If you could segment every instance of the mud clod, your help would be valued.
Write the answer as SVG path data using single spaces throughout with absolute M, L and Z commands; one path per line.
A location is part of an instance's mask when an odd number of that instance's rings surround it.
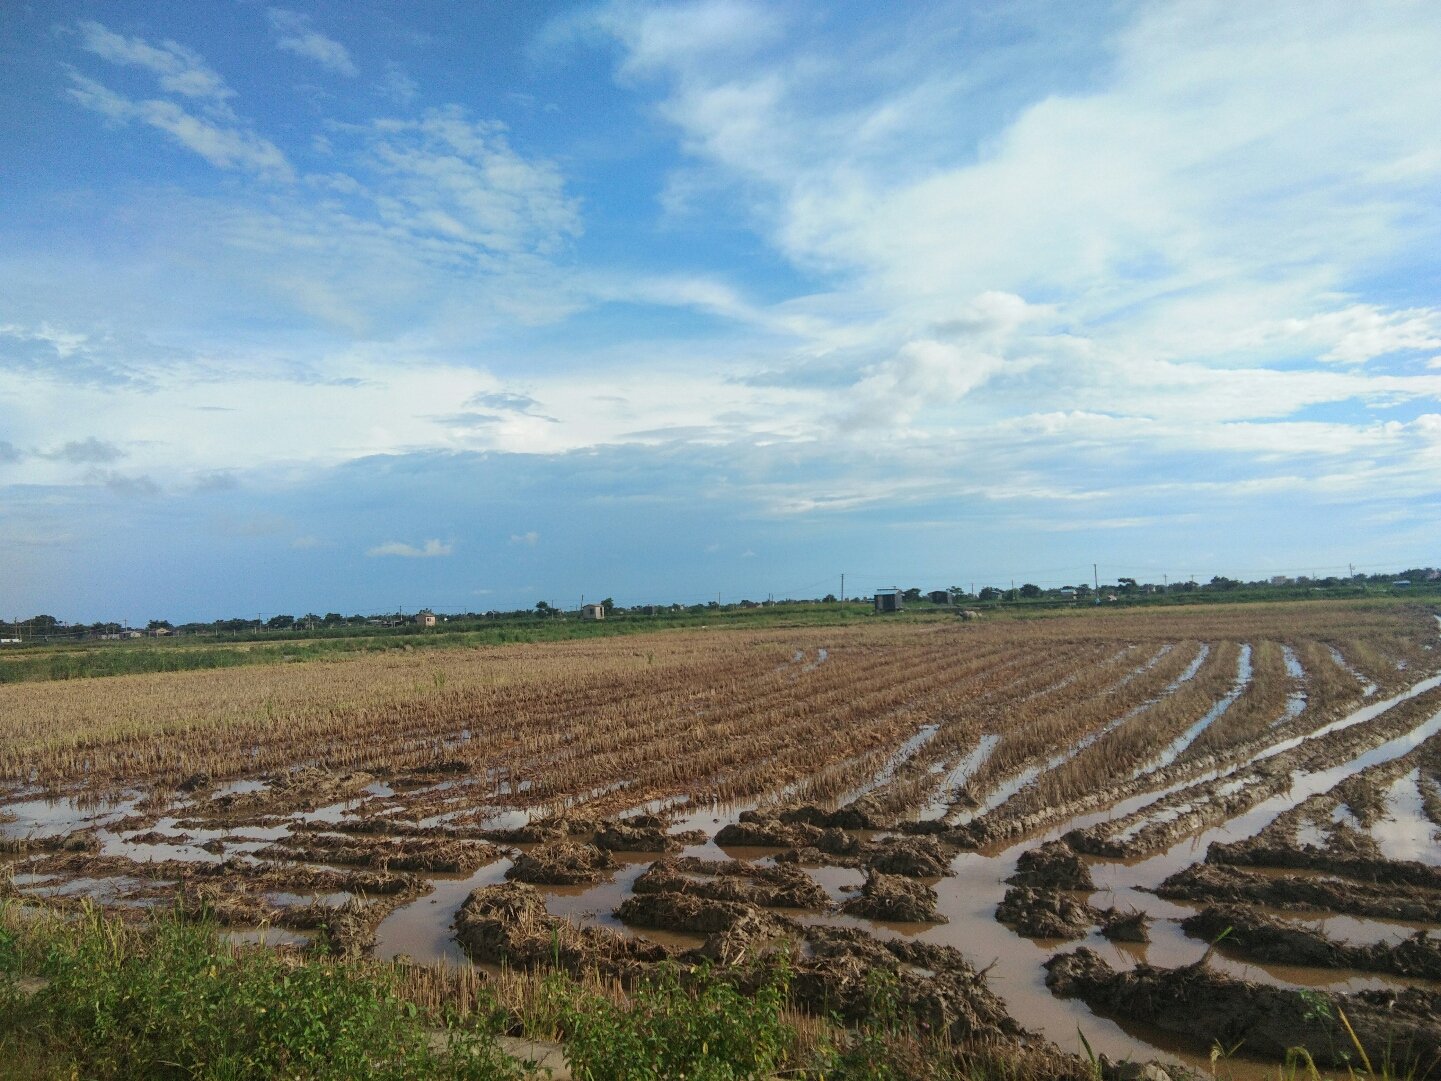
M 527 970 L 551 965 L 573 973 L 594 969 L 618 975 L 632 975 L 639 966 L 671 959 L 672 952 L 656 943 L 626 938 L 604 929 L 580 927 L 547 913 L 542 896 L 530 886 L 514 883 L 477 888 L 467 898 L 454 918 L 455 937 L 467 954 L 477 961 L 507 964 Z
M 715 835 L 715 842 L 722 846 L 798 848 L 815 847 L 823 832 L 821 828 L 802 822 L 787 823 L 775 818 L 753 818 L 726 825 Z
M 1017 932 L 1025 937 L 1047 939 L 1074 939 L 1087 934 L 1091 926 L 1099 921 L 1100 915 L 1089 906 L 1057 890 L 1014 885 L 1006 893 L 996 910 L 996 920 L 1013 926 Z
M 617 865 L 607 850 L 592 845 L 561 841 L 520 854 L 506 873 L 506 878 L 524 883 L 554 885 L 567 885 L 596 882 L 608 871 Z
M 1101 912 L 1101 934 L 1110 941 L 1140 943 L 1150 942 L 1149 927 L 1152 918 L 1142 910 L 1132 909 L 1124 912 L 1111 908 Z
M 865 861 L 866 866 L 882 874 L 919 878 L 940 877 L 949 873 L 949 857 L 937 840 L 921 837 L 905 837 L 878 842 L 870 849 Z
M 1009 884 L 1058 890 L 1082 890 L 1093 893 L 1095 886 L 1089 868 L 1068 844 L 1059 840 L 1049 842 L 1021 854 L 1014 874 L 1006 880 Z
M 1317 930 L 1277 920 L 1254 908 L 1242 905 L 1218 905 L 1208 907 L 1182 921 L 1181 927 L 1192 937 L 1213 940 L 1225 933 L 1227 945 L 1255 961 L 1328 968 L 1351 968 L 1416 978 L 1441 979 L 1441 942 L 1422 929 L 1400 943 L 1381 942 L 1364 945 L 1356 945 L 1335 941 Z
M 633 825 L 623 822 L 609 822 L 602 824 L 595 837 L 595 846 L 611 851 L 652 852 L 664 852 L 677 851 L 686 844 L 699 843 L 704 840 L 704 835 L 696 831 L 670 836 L 663 825 Z
M 844 903 L 840 909 L 847 914 L 872 919 L 900 922 L 947 922 L 946 917 L 936 912 L 937 894 L 934 889 L 920 882 L 900 876 L 884 874 L 871 870 L 859 896 Z
M 1415 989 L 1400 991 L 1365 991 L 1346 996 L 1317 991 L 1303 992 L 1235 979 L 1198 964 L 1176 969 L 1160 969 L 1143 963 L 1126 972 L 1116 972 L 1093 950 L 1082 948 L 1047 961 L 1047 985 L 1061 997 L 1079 997 L 1097 1011 L 1110 1016 L 1130 1018 L 1196 1039 L 1199 1046 L 1240 1044 L 1251 1051 L 1280 1058 L 1294 1047 L 1303 1046 L 1318 1063 L 1342 1067 L 1355 1058 L 1355 1047 L 1337 1019 L 1342 1010 L 1373 1062 L 1390 1061 L 1401 1075 L 1413 1064 L 1425 1071 L 1441 1056 L 1441 994 Z
M 1157 887 L 1157 894 L 1165 898 L 1220 902 L 1261 904 L 1292 908 L 1304 908 L 1371 917 L 1426 922 L 1434 922 L 1441 907 L 1441 894 L 1411 886 L 1386 886 L 1346 879 L 1290 875 L 1262 875 L 1223 865 L 1196 864 L 1170 876 Z
M 731 901 L 771 908 L 778 907 L 821 910 L 829 907 L 829 899 L 824 889 L 799 870 L 789 866 L 759 866 L 737 861 L 673 860 L 667 859 L 656 862 L 634 882 L 633 889 L 636 894 L 659 893 L 687 893 L 714 900 Z

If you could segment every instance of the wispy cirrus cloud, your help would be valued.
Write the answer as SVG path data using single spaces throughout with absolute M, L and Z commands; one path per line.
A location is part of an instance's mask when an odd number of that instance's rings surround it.
M 275 35 L 278 48 L 316 62 L 331 71 L 349 77 L 359 75 L 359 70 L 345 46 L 314 29 L 308 15 L 285 8 L 273 7 L 266 10 L 267 18 Z

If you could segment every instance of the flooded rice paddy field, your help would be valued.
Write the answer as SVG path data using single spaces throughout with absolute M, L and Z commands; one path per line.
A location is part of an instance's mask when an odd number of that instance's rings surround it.
M 65 908 L 88 902 L 137 916 L 160 905 L 215 917 L 235 939 L 467 965 L 594 971 L 626 981 L 667 959 L 734 965 L 785 954 L 797 1003 L 862 1021 L 869 1006 L 868 972 L 890 972 L 902 1011 L 953 1036 L 1079 1049 L 1078 1030 L 1099 1054 L 1205 1065 L 1212 1043 L 1233 1049 L 1232 1074 L 1271 1072 L 1288 1046 L 1303 1042 L 1318 1061 L 1339 1062 L 1350 1046 L 1334 1024 L 1341 1009 L 1371 1052 L 1431 1064 L 1441 1047 L 1441 639 L 1439 618 L 1427 610 L 1318 603 L 1090 614 L 1030 622 L 884 623 L 792 630 L 700 632 L 255 669 L 0 687 L 6 757 L 0 765 L 0 891 L 26 905 Z

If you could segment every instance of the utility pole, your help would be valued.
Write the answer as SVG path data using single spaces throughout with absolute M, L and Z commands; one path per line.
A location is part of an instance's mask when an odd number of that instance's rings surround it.
M 1098 569 L 1097 564 L 1093 562 L 1093 581 L 1096 592 L 1099 593 Z
M 845 580 L 845 573 L 842 571 L 840 578 L 841 578 L 840 593 L 840 600 L 843 605 L 846 599 Z

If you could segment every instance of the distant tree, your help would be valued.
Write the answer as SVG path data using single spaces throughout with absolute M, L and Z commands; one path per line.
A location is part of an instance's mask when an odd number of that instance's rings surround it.
M 293 615 L 284 614 L 274 616 L 265 622 L 266 629 L 288 629 L 294 626 L 295 622 Z
M 535 603 L 535 611 L 540 617 L 549 617 L 553 612 L 552 606 L 546 601 L 542 600 Z
M 1209 587 L 1213 589 L 1227 591 L 1233 590 L 1239 588 L 1242 584 L 1240 581 L 1217 575 L 1210 580 Z
M 1081 583 L 1074 587 L 1077 596 L 1089 596 L 1092 592 L 1092 588 L 1089 584 Z
M 600 602 L 603 608 L 608 614 L 614 609 L 615 605 L 613 599 L 610 597 L 606 597 Z
M 978 596 L 981 601 L 990 601 L 999 600 L 1002 596 L 1002 591 L 996 587 L 988 586 L 981 589 Z
M 162 629 L 167 630 L 173 629 L 173 625 L 170 621 L 162 619 L 151 619 L 147 625 L 147 630 L 154 631 Z
M 837 603 L 837 597 L 833 594 L 827 593 L 823 599 L 823 603 Z
M 1031 583 L 1025 583 L 1020 588 L 1020 593 L 1022 597 L 1029 598 L 1035 598 L 1042 596 L 1042 591 L 1039 586 Z
M 334 612 L 328 612 L 323 618 L 322 623 L 327 626 L 334 626 L 344 622 L 344 618 L 340 613 Z
M 1138 584 L 1136 579 L 1128 577 L 1121 577 L 1117 579 L 1120 593 L 1132 593 L 1137 590 Z
M 915 587 L 904 590 L 903 594 L 903 601 L 908 602 L 918 602 L 921 597 L 921 591 L 919 587 Z

